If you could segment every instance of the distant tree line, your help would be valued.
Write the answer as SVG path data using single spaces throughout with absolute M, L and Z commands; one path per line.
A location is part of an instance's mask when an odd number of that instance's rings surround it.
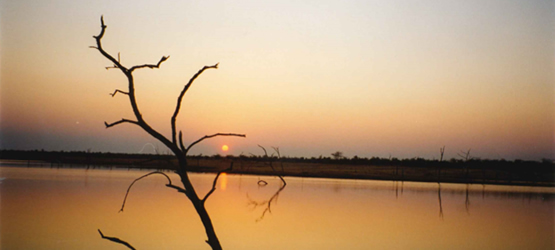
M 372 157 L 370 158 L 354 156 L 349 158 L 343 156 L 339 157 L 329 157 L 325 156 L 313 157 L 290 157 L 281 155 L 279 159 L 282 162 L 293 162 L 308 163 L 350 165 L 389 166 L 410 167 L 423 167 L 459 168 L 480 169 L 485 168 L 489 169 L 530 171 L 551 172 L 555 173 L 555 165 L 553 160 L 545 159 L 541 161 L 512 160 L 498 159 L 494 160 L 488 159 L 480 159 L 474 158 L 466 160 L 453 158 L 446 161 L 424 159 L 419 157 L 406 159 Z M 73 160 L 82 162 L 88 159 L 96 162 L 103 159 L 136 160 L 169 160 L 173 159 L 173 155 L 151 154 L 108 153 L 84 151 L 55 151 L 33 150 L 0 150 L 0 159 L 25 160 L 52 161 L 67 162 Z M 199 154 L 201 155 L 191 155 L 187 158 L 196 159 L 225 159 L 249 161 L 266 161 L 271 159 L 277 160 L 279 156 L 273 155 L 243 155 L 236 156 L 230 155 L 224 156 L 217 154 L 211 156 Z

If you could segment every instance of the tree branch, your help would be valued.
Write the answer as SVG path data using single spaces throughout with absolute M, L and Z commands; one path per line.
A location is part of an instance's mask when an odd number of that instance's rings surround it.
M 107 128 L 117 125 L 121 123 L 128 122 L 126 123 L 131 123 L 137 125 L 138 125 L 140 124 L 136 121 L 134 121 L 126 119 L 120 119 L 122 120 L 109 124 L 106 122 L 104 122 L 104 123 L 106 127 Z
M 104 67 L 107 69 L 105 70 L 114 69 L 112 68 L 117 69 L 118 67 L 118 66 L 114 64 L 114 66 Z M 118 52 L 118 57 L 117 61 L 120 63 L 121 63 L 120 56 L 120 52 Z
M 130 249 L 135 250 L 135 248 L 127 242 L 115 237 L 111 237 L 103 235 L 103 234 L 99 228 L 98 231 L 102 238 L 107 240 L 121 244 L 126 246 Z
M 103 18 L 103 16 L 101 16 L 101 31 L 99 35 L 97 36 L 93 36 L 93 38 L 95 38 L 97 45 L 96 47 L 92 46 L 90 46 L 90 48 L 94 48 L 100 51 L 101 54 L 111 61 L 114 65 L 114 67 L 119 68 L 123 73 L 127 75 L 128 74 L 128 70 L 117 60 L 112 56 L 105 51 L 102 47 L 101 40 L 104 34 L 107 27 L 104 23 Z M 107 69 L 109 68 L 108 66 Z
M 461 153 L 457 153 L 457 155 L 463 159 L 465 161 L 467 161 L 471 159 L 470 154 L 471 149 L 467 149 L 469 150 L 465 152 L 466 151 L 461 151 Z
M 191 148 L 193 146 L 199 143 L 205 139 L 214 138 L 212 137 L 221 136 L 234 136 L 241 137 L 245 137 L 247 136 L 243 134 L 227 133 L 218 133 L 211 135 L 207 135 L 190 144 L 186 149 L 184 153 L 186 154 Z
M 177 101 L 176 108 L 173 115 L 171 119 L 172 135 L 172 141 L 175 145 L 176 141 L 176 121 L 181 105 L 183 97 L 192 84 L 198 76 L 200 76 L 206 69 L 210 69 L 212 68 L 217 69 L 219 64 L 219 63 L 214 64 L 216 65 L 210 66 L 205 66 L 196 73 L 189 81 L 185 86 L 181 93 L 180 94 Z
M 213 183 L 211 190 L 208 192 L 202 200 L 203 204 L 209 196 L 215 191 L 216 187 L 217 181 L 220 175 L 225 172 L 231 171 L 233 167 L 233 162 L 231 162 L 230 167 L 226 169 L 219 171 L 215 177 Z
M 264 156 L 268 161 L 263 163 L 266 165 L 270 167 L 274 173 L 278 173 L 277 172 L 273 164 L 273 158 L 274 154 L 273 154 L 270 156 L 269 157 L 267 151 L 264 146 L 258 145 L 264 152 Z M 281 166 L 282 173 L 277 175 L 282 181 L 285 185 L 286 183 L 281 174 L 283 174 L 284 170 L 283 162 L 281 161 L 281 157 L 279 149 L 279 147 L 272 147 L 277 154 L 277 159 L 278 159 Z
M 129 95 L 129 93 L 127 92 L 122 91 L 122 90 L 117 89 L 113 92 L 115 93 L 110 94 L 113 98 L 118 92 L 126 95 Z
M 135 69 L 146 68 L 148 68 L 147 67 L 152 69 L 157 68 L 159 68 L 162 62 L 166 61 L 169 57 L 170 56 L 162 56 L 162 57 L 158 63 L 156 65 L 152 64 L 146 64 L 142 65 L 134 66 L 129 69 L 129 72 L 133 72 Z
M 440 161 L 439 159 L 440 163 L 443 159 L 445 150 L 445 146 L 444 146 L 440 148 Z
M 122 206 L 119 212 L 123 212 L 124 210 L 124 208 L 127 198 L 132 187 L 135 183 L 136 182 L 144 178 L 154 174 L 160 174 L 166 177 L 168 181 L 168 185 L 167 183 L 166 186 L 177 190 L 179 192 L 185 193 L 186 195 L 186 190 L 180 187 L 173 185 L 169 176 L 164 173 L 159 171 L 155 171 L 144 175 L 136 179 L 132 182 L 128 188 L 122 204 Z
M 160 141 L 167 147 L 173 151 L 176 155 L 181 154 L 178 146 L 171 142 L 171 141 L 148 125 L 143 119 L 136 101 L 134 86 L 134 81 L 132 71 L 129 70 L 120 63 L 120 59 L 119 55 L 117 60 L 102 48 L 101 40 L 104 34 L 107 27 L 104 23 L 102 15 L 101 18 L 101 30 L 99 36 L 92 36 L 95 38 L 97 45 L 96 47 L 92 46 L 90 47 L 97 49 L 105 57 L 113 63 L 115 67 L 119 68 L 124 74 L 128 80 L 128 94 L 133 112 L 136 118 L 135 122 L 123 119 L 122 121 L 116 122 L 112 124 L 105 123 L 106 126 L 109 127 L 116 125 L 123 122 L 129 122 L 138 125 L 149 134 Z M 158 65 L 167 59 L 167 57 L 163 57 L 158 64 Z M 135 66 L 135 69 L 141 67 L 143 66 Z
M 184 151 L 184 153 L 188 150 L 184 147 L 182 135 L 182 131 L 180 131 L 179 136 L 179 141 L 180 147 L 183 153 Z
M 257 146 L 260 147 L 264 152 L 264 156 L 267 157 L 268 157 L 267 151 L 263 146 L 259 145 Z

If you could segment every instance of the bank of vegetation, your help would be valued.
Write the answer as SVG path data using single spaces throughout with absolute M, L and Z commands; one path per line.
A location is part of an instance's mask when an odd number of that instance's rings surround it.
M 222 156 L 218 155 L 210 156 L 197 155 L 187 157 L 192 172 L 216 172 L 228 168 L 233 161 L 233 169 L 229 173 L 263 175 L 274 175 L 308 177 L 337 178 L 436 182 L 491 184 L 549 186 L 555 187 L 555 165 L 552 160 L 532 161 L 516 160 L 510 161 L 506 160 L 472 159 L 431 160 L 420 158 L 403 159 L 374 157 L 370 158 L 354 157 L 350 158 L 318 157 L 305 158 L 299 157 L 243 155 L 239 156 Z M 172 170 L 176 169 L 177 163 L 174 155 L 148 154 L 102 153 L 94 152 L 65 152 L 2 150 L 0 154 L 0 159 L 25 161 L 21 165 L 51 167 L 117 168 L 130 168 Z M 273 164 L 274 169 L 268 167 L 269 163 Z

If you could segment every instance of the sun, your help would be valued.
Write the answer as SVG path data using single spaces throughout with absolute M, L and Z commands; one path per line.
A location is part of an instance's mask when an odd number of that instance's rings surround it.
M 223 145 L 221 149 L 223 150 L 221 151 L 228 151 L 229 149 L 228 145 Z

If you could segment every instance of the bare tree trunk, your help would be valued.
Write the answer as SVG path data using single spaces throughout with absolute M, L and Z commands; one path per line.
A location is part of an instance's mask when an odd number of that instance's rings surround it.
M 218 238 L 215 231 L 213 224 L 209 215 L 205 207 L 205 199 L 200 199 L 197 194 L 190 180 L 186 171 L 187 167 L 188 167 L 186 159 L 183 157 L 178 157 L 179 163 L 179 169 L 177 172 L 181 179 L 181 181 L 186 190 L 185 193 L 193 205 L 197 213 L 198 214 L 205 229 L 206 234 L 208 238 L 206 241 L 211 247 L 214 250 L 221 250 L 222 248 Z

